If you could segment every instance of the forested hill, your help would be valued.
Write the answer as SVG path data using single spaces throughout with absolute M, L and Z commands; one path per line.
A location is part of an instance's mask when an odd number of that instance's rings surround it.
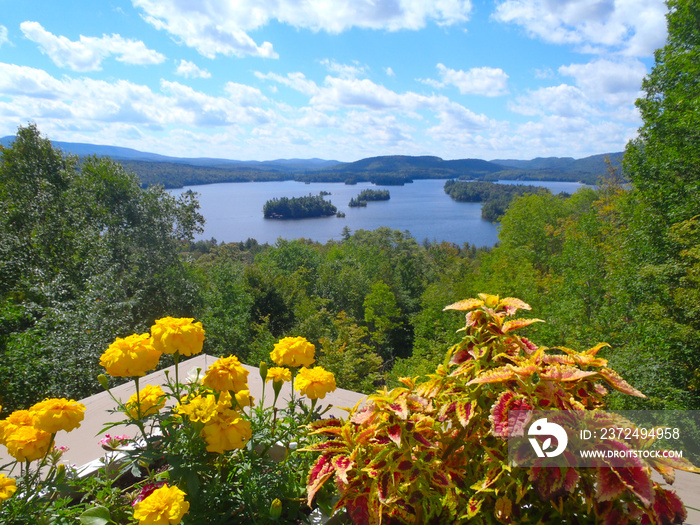
M 538 158 L 531 160 L 503 160 L 461 159 L 447 160 L 434 156 L 378 156 L 347 163 L 321 159 L 281 159 L 269 161 L 245 161 L 211 158 L 182 158 L 165 156 L 121 147 L 62 142 L 54 142 L 63 152 L 85 157 L 90 155 L 109 156 L 139 176 L 142 186 L 160 185 L 171 188 L 193 185 L 226 182 L 293 180 L 308 182 L 343 182 L 349 184 L 367 181 L 382 185 L 400 185 L 416 179 L 430 179 L 513 180 L 553 180 L 583 182 L 593 184 L 607 172 L 606 157 L 615 168 L 620 166 L 622 152 L 576 159 L 566 157 Z M 0 142 L 4 146 L 9 145 L 15 137 L 3 137 Z

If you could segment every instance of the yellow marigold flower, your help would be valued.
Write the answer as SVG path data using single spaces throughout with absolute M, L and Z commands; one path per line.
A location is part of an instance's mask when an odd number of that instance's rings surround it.
M 297 367 L 302 366 L 307 367 L 315 362 L 314 353 L 315 355 L 315 346 L 302 337 L 285 337 L 275 344 L 274 348 L 270 355 L 271 359 L 279 366 Z
M 232 397 L 229 391 L 223 391 L 219 393 L 217 405 L 217 410 L 220 411 L 232 408 Z
M 18 410 L 13 412 L 4 420 L 0 421 L 0 444 L 6 445 L 6 438 L 15 428 L 22 426 L 33 426 L 34 422 L 34 415 L 28 410 Z
M 254 398 L 250 394 L 249 390 L 241 390 L 235 393 L 235 399 L 238 407 L 244 408 L 253 406 Z
M 235 392 L 249 388 L 247 387 L 247 378 L 250 372 L 242 366 L 237 356 L 221 357 L 209 367 L 202 381 L 203 385 L 220 392 L 230 390 Z
M 153 346 L 158 350 L 167 354 L 173 354 L 177 352 L 181 355 L 190 356 L 200 353 L 202 349 L 204 340 L 204 330 L 201 322 L 193 322 L 194 318 L 178 318 L 166 317 L 161 319 L 156 320 L 151 329 L 151 335 Z
M 191 422 L 206 422 L 216 415 L 217 411 L 217 404 L 214 395 L 208 395 L 202 396 L 200 395 L 189 399 L 185 398 L 178 406 L 177 412 L 181 415 L 187 415 Z
M 81 422 L 84 418 L 84 414 L 86 409 L 85 405 L 74 400 L 68 400 L 64 398 L 51 398 L 37 403 L 29 409 L 34 418 L 34 426 L 46 432 L 55 433 L 61 430 L 69 432 L 79 427 Z
M 189 510 L 190 504 L 184 499 L 186 494 L 177 487 L 169 487 L 167 484 L 155 490 L 147 497 L 134 505 L 134 518 L 139 521 L 139 525 L 175 525 L 180 523 L 183 517 Z
M 334 374 L 318 366 L 311 369 L 305 367 L 300 370 L 294 381 L 294 388 L 310 399 L 323 399 L 327 393 L 334 391 L 337 388 Z
M 51 434 L 42 430 L 38 429 L 33 426 L 24 425 L 18 426 L 5 434 L 5 444 L 11 456 L 18 461 L 33 461 L 41 458 L 45 456 L 49 448 L 51 441 Z
M 268 369 L 266 381 L 281 382 L 291 381 L 292 377 L 291 371 L 287 368 L 281 367 L 273 367 Z
M 139 405 L 138 401 L 140 400 L 140 416 L 143 418 L 155 414 L 165 406 L 165 394 L 160 386 L 146 385 L 140 390 L 138 398 L 136 393 L 132 394 L 126 404 L 126 414 L 133 419 L 139 419 Z
M 207 421 L 204 426 L 201 433 L 207 443 L 206 451 L 221 453 L 230 450 L 239 449 L 243 448 L 252 436 L 252 432 L 250 422 L 241 418 L 240 414 L 236 411 L 227 409 L 216 414 L 216 416 Z
M 161 352 L 155 349 L 151 342 L 148 334 L 134 334 L 124 338 L 117 338 L 102 355 L 99 363 L 106 369 L 107 373 L 114 377 L 131 377 L 144 376 L 148 370 L 155 369 L 161 356 Z
M 15 480 L 11 478 L 6 477 L 5 475 L 0 473 L 0 501 L 8 499 L 15 493 L 17 489 Z

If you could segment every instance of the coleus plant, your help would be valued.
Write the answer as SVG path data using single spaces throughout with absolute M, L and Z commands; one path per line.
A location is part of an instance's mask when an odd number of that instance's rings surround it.
M 480 294 L 478 299 L 463 300 L 444 309 L 467 311 L 463 339 L 447 351 L 444 361 L 424 383 L 412 378 L 402 378 L 403 387 L 378 392 L 350 410 L 348 418 L 320 420 L 311 424 L 311 432 L 326 439 L 307 448 L 320 454 L 308 475 L 308 504 L 329 478 L 335 480 L 341 496 L 334 509 L 345 508 L 354 524 L 503 523 L 600 523 L 622 525 L 629 523 L 681 524 L 687 513 L 675 493 L 665 489 L 650 479 L 652 467 L 672 483 L 674 468 L 699 471 L 685 460 L 655 459 L 653 463 L 637 459 L 632 466 L 620 467 L 601 461 L 594 468 L 554 467 L 541 462 L 529 468 L 513 466 L 508 457 L 508 438 L 516 411 L 547 410 L 601 411 L 609 387 L 629 395 L 645 397 L 617 374 L 598 353 L 605 343 L 582 352 L 564 348 L 552 350 L 536 345 L 515 332 L 541 319 L 508 319 L 530 307 L 519 299 Z

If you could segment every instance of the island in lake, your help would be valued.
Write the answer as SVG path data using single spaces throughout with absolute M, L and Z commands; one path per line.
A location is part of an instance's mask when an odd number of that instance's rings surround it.
M 378 190 L 366 189 L 361 192 L 356 198 L 352 198 L 349 203 L 349 207 L 363 207 L 367 206 L 367 201 L 384 201 L 390 199 L 390 194 L 388 190 Z
M 497 184 L 492 182 L 474 181 L 465 181 L 447 180 L 444 186 L 444 191 L 453 199 L 459 202 L 482 202 L 482 218 L 491 222 L 498 221 L 504 214 L 510 203 L 515 197 L 533 193 L 549 193 L 548 189 L 540 186 Z
M 274 198 L 267 201 L 263 207 L 263 213 L 265 218 L 278 219 L 296 219 L 337 215 L 337 209 L 332 203 L 323 199 L 323 196 L 329 194 L 326 192 L 322 192 L 318 195 L 309 194 L 309 196 L 288 198 L 289 197 Z

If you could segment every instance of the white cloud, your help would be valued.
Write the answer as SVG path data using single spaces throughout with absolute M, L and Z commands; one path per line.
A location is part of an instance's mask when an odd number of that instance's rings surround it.
M 271 80 L 287 86 L 300 92 L 309 95 L 313 95 L 319 92 L 319 89 L 315 82 L 306 78 L 304 74 L 300 72 L 289 73 L 286 77 L 273 73 L 264 74 L 260 72 L 255 72 L 256 77 L 262 80 Z
M 250 55 L 268 58 L 278 58 L 271 43 L 256 44 L 248 33 L 264 26 L 273 20 L 298 28 L 338 33 L 354 27 L 395 31 L 405 29 L 415 30 L 424 27 L 430 20 L 442 26 L 467 22 L 472 7 L 471 0 L 345 0 L 314 2 L 300 2 L 296 0 L 242 0 L 235 2 L 227 0 L 211 0 L 196 2 L 185 2 L 177 0 L 132 0 L 133 4 L 142 10 L 144 19 L 155 27 L 167 31 L 205 56 L 213 57 L 217 54 L 241 56 Z
M 508 106 L 511 111 L 525 116 L 538 116 L 553 115 L 565 118 L 573 118 L 585 115 L 592 115 L 598 112 L 585 95 L 578 87 L 565 84 L 560 85 L 542 88 L 528 92 L 527 94 L 516 97 L 515 101 L 509 102 Z
M 539 69 L 535 69 L 534 73 L 534 77 L 538 79 L 549 79 L 554 78 L 555 74 L 553 70 L 548 67 L 547 67 Z
M 100 70 L 102 60 L 113 55 L 118 61 L 130 64 L 141 65 L 159 64 L 165 60 L 165 56 L 153 50 L 148 49 L 142 41 L 125 39 L 118 35 L 114 34 L 110 36 L 104 35 L 100 38 L 81 36 L 79 41 L 72 41 L 63 36 L 57 36 L 47 31 L 38 22 L 26 21 L 20 24 L 20 28 L 25 36 L 39 45 L 43 53 L 47 54 L 55 64 L 61 67 L 66 67 L 74 71 L 91 71 Z
M 85 78 L 75 79 L 66 77 L 58 79 L 41 70 L 33 68 L 0 63 L 0 97 L 9 97 L 12 102 L 4 107 L 4 115 L 19 115 L 24 120 L 38 116 L 49 118 L 59 118 L 79 129 L 96 122 L 109 123 L 137 124 L 156 129 L 172 126 L 229 126 L 241 124 L 258 125 L 273 121 L 276 117 L 271 110 L 260 107 L 267 101 L 257 88 L 231 83 L 226 85 L 227 96 L 211 96 L 176 82 L 161 81 L 161 89 L 158 93 L 145 86 L 121 80 L 110 82 Z
M 8 31 L 6 27 L 2 25 L 0 25 L 0 47 L 4 44 L 9 42 Z
M 192 62 L 182 59 L 179 64 L 176 70 L 176 74 L 182 76 L 186 78 L 210 78 L 211 74 L 205 69 L 202 69 Z
M 522 27 L 532 36 L 551 43 L 577 45 L 581 51 L 596 53 L 605 50 L 617 51 L 630 56 L 648 56 L 664 43 L 666 35 L 665 15 L 667 11 L 664 0 L 502 0 L 497 5 L 493 17 L 500 22 L 517 24 Z
M 341 78 L 350 79 L 366 76 L 367 71 L 367 67 L 356 61 L 352 64 L 342 64 L 330 59 L 324 59 L 319 62 L 330 72 L 334 73 Z
M 225 90 L 228 95 L 230 100 L 235 101 L 236 104 L 242 107 L 256 107 L 263 103 L 268 101 L 259 89 L 246 85 L 232 82 L 228 82 L 225 86 Z
M 440 63 L 436 66 L 442 80 L 432 85 L 439 86 L 452 85 L 458 88 L 461 94 L 478 95 L 482 95 L 490 97 L 502 96 L 508 93 L 508 76 L 502 69 L 498 68 L 485 67 L 473 68 L 467 71 L 450 69 Z
M 385 69 L 384 67 L 385 74 L 390 77 L 395 77 L 396 75 L 396 74 L 391 67 L 386 67 Z
M 634 133 L 633 127 L 607 121 L 593 121 L 583 118 L 566 118 L 558 116 L 550 116 L 537 121 L 528 122 L 518 126 L 510 132 L 507 140 L 510 144 L 510 148 L 516 151 L 537 151 L 539 156 L 570 156 L 578 158 L 600 153 L 620 151 L 620 141 L 627 141 Z
M 632 59 L 623 61 L 619 60 L 615 61 L 601 59 L 585 64 L 574 64 L 559 67 L 559 73 L 566 76 L 573 77 L 577 86 L 584 92 L 589 99 L 597 101 L 602 101 L 611 106 L 631 105 L 640 96 L 640 87 L 647 72 L 646 66 L 638 60 Z

